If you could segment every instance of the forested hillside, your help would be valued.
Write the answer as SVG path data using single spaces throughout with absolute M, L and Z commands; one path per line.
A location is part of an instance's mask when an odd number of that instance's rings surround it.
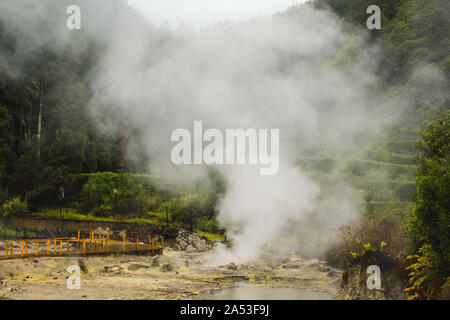
M 384 140 L 365 145 L 342 163 L 347 162 L 347 175 L 355 188 L 362 190 L 368 202 L 367 211 L 372 213 L 364 217 L 358 225 L 343 227 L 338 234 L 342 241 L 338 249 L 329 251 L 329 260 L 342 259 L 349 261 L 339 263 L 349 265 L 352 260 L 372 251 L 382 252 L 396 259 L 408 275 L 410 287 L 406 290 L 412 298 L 432 298 L 448 296 L 449 257 L 447 251 L 449 246 L 450 232 L 448 223 L 450 206 L 445 199 L 449 199 L 449 152 L 450 130 L 448 124 L 450 101 L 450 2 L 437 0 L 371 1 L 315 0 L 314 5 L 320 8 L 329 8 L 352 28 L 365 28 L 367 17 L 364 10 L 370 5 L 377 4 L 382 10 L 382 30 L 372 30 L 366 42 L 382 44 L 383 54 L 378 64 L 381 85 L 389 88 L 389 93 L 407 96 L 409 102 L 401 119 L 394 122 Z

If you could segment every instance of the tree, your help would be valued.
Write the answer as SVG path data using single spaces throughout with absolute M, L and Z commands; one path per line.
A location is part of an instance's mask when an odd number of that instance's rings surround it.
M 416 175 L 417 195 L 415 209 L 409 217 L 407 222 L 408 232 L 414 251 L 419 253 L 419 261 L 421 256 L 427 257 L 423 279 L 424 283 L 439 278 L 444 279 L 450 276 L 450 112 L 446 112 L 437 117 L 435 121 L 419 132 L 421 139 L 415 143 L 420 153 L 417 160 L 418 170 Z
M 10 131 L 11 125 L 12 120 L 8 110 L 4 105 L 0 105 L 0 204 L 6 198 L 5 194 L 2 190 L 5 184 L 7 169 L 11 166 L 12 158 L 13 158 L 12 149 L 13 136 Z

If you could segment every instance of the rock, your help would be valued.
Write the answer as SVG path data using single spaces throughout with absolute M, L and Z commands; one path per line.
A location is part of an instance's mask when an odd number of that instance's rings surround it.
M 345 271 L 342 277 L 342 281 L 341 285 L 343 293 L 343 298 L 347 300 L 403 300 L 406 298 L 404 292 L 405 285 L 402 280 L 400 268 L 394 259 L 390 258 L 379 252 L 368 252 L 363 256 L 359 257 L 352 266 Z M 371 265 L 378 265 L 381 271 L 381 289 L 369 289 L 367 286 L 367 279 L 371 275 L 367 273 L 367 268 Z
M 183 230 L 179 230 L 176 239 L 176 248 L 190 252 L 195 251 L 193 250 L 206 251 L 211 250 L 214 245 L 205 238 L 200 238 L 197 233 L 191 233 Z
M 96 234 L 102 234 L 106 236 L 108 232 L 110 232 L 109 228 L 107 226 L 106 228 L 98 227 L 95 231 Z
M 163 272 L 169 272 L 174 271 L 175 268 L 174 267 L 172 264 L 165 264 L 161 267 L 160 271 Z
M 152 266 L 154 267 L 158 267 L 160 264 L 159 259 L 159 255 L 158 255 L 154 257 L 153 256 L 152 262 Z
M 172 248 L 168 247 L 165 247 L 164 250 L 165 253 L 167 254 L 172 252 L 173 251 Z
M 287 263 L 284 263 L 281 267 L 284 269 L 297 269 L 301 267 L 301 263 L 299 261 L 295 261 L 291 260 Z
M 227 268 L 229 270 L 237 271 L 238 269 L 238 267 L 233 263 L 231 263 L 225 266 L 225 268 Z
M 142 269 L 147 269 L 151 267 L 146 265 L 140 264 L 132 264 L 126 268 L 130 271 L 134 271 Z
M 84 273 L 88 273 L 88 270 L 83 260 L 81 259 L 78 260 L 78 264 L 80 268 L 80 270 Z
M 319 267 L 319 271 L 324 272 L 332 272 L 335 270 L 331 267 L 323 264 L 320 264 Z
M 327 273 L 328 278 L 329 277 L 337 277 L 341 276 L 341 272 L 335 271 L 337 270 L 333 270 Z
M 320 267 L 321 263 L 318 259 L 312 259 L 310 260 L 305 262 L 305 266 L 308 268 L 316 267 Z
M 106 273 L 111 273 L 120 274 L 123 269 L 123 268 L 117 265 L 113 265 L 111 266 L 105 266 L 104 269 Z

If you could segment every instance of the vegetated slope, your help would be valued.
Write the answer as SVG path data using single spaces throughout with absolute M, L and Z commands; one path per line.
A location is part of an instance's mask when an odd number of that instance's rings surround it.
M 408 104 L 401 118 L 391 124 L 381 141 L 369 141 L 361 146 L 357 152 L 339 157 L 311 157 L 299 159 L 299 163 L 308 170 L 315 170 L 314 175 L 326 184 L 335 173 L 340 171 L 350 184 L 364 196 L 369 214 L 363 217 L 357 226 L 344 226 L 339 233 L 340 243 L 328 253 L 329 261 L 344 266 L 350 265 L 370 252 L 380 252 L 395 259 L 408 279 L 410 287 L 406 291 L 411 299 L 436 298 L 449 298 L 448 248 L 450 232 L 447 223 L 449 215 L 448 196 L 448 138 L 450 134 L 448 124 L 450 77 L 450 2 L 443 0 L 358 1 L 344 0 L 315 0 L 312 4 L 320 8 L 330 8 L 339 18 L 348 23 L 347 28 L 365 29 L 367 7 L 376 4 L 382 9 L 382 29 L 370 31 L 365 45 L 375 42 L 381 45 L 383 53 L 378 65 L 381 85 L 388 89 L 388 94 L 399 95 L 407 99 Z M 418 149 L 414 148 L 413 140 L 419 140 Z M 427 127 L 418 136 L 418 130 Z M 414 206 L 407 203 L 414 199 Z

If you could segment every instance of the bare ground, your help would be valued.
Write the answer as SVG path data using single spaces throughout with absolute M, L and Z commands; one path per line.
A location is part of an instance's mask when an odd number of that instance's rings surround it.
M 167 250 L 163 257 L 116 255 L 104 257 L 45 257 L 34 259 L 0 261 L 0 297 L 11 299 L 89 300 L 140 299 L 148 300 L 161 299 L 195 299 L 198 294 L 232 287 L 242 282 L 260 284 L 271 287 L 307 289 L 327 293 L 337 298 L 339 293 L 340 272 L 333 270 L 318 260 L 303 260 L 295 255 L 281 259 L 267 258 L 243 265 L 232 264 L 216 267 L 209 267 L 204 264 L 212 252 L 187 252 Z M 67 288 L 67 266 L 78 265 L 87 267 L 81 274 L 81 290 L 71 290 Z

